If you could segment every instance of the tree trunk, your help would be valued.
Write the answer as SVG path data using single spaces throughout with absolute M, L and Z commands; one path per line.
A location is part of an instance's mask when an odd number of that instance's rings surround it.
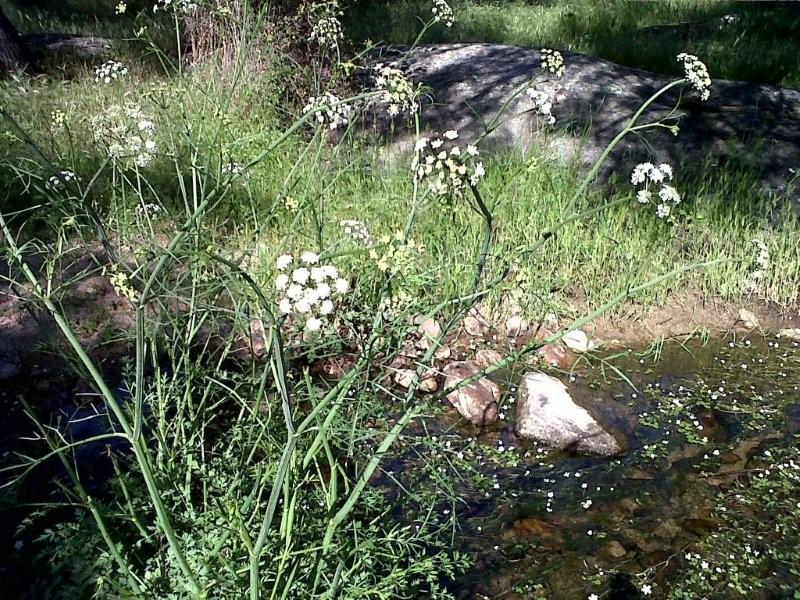
M 0 8 L 0 73 L 11 74 L 23 69 L 27 66 L 28 62 L 26 58 L 27 54 L 26 50 L 15 27 Z

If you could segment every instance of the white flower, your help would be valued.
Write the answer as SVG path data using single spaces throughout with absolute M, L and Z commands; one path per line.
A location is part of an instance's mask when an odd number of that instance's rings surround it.
M 295 309 L 298 313 L 303 314 L 310 312 L 312 304 L 304 297 L 297 301 L 295 305 Z
M 101 83 L 108 84 L 128 74 L 128 69 L 119 62 L 110 60 L 100 66 L 95 68 L 95 83 Z
M 646 189 L 642 189 L 637 192 L 637 199 L 640 203 L 645 204 L 650 201 L 652 197 L 652 193 Z
M 293 261 L 293 257 L 289 254 L 285 254 L 277 258 L 276 265 L 278 270 L 282 270 L 286 269 Z
M 677 56 L 678 63 L 682 61 L 685 73 L 685 77 L 700 94 L 701 100 L 706 101 L 710 96 L 711 79 L 707 69 L 706 65 L 695 56 L 687 53 L 682 53 Z
M 534 107 L 537 112 L 546 118 L 547 122 L 550 124 L 555 124 L 555 118 L 551 113 L 553 104 L 549 95 L 545 92 L 534 89 L 527 89 L 527 94 L 534 103 Z
M 674 204 L 680 203 L 681 199 L 679 194 L 675 188 L 669 185 L 664 184 L 658 194 L 662 201 L 667 202 L 671 202 Z
M 316 292 L 317 296 L 321 299 L 324 299 L 329 297 L 331 293 L 331 288 L 329 284 L 325 282 L 322 282 L 317 285 Z
M 76 176 L 74 172 L 68 170 L 60 171 L 60 176 L 52 175 L 45 184 L 46 189 L 56 191 L 54 190 L 59 190 L 64 183 L 68 184 L 74 181 L 80 181 L 80 178 Z
M 307 330 L 313 332 L 319 331 L 322 325 L 322 321 L 319 319 L 314 317 L 310 317 L 312 318 L 307 319 L 305 325 Z
M 347 293 L 350 288 L 349 282 L 345 279 L 341 278 L 337 278 L 335 282 L 335 289 L 339 294 L 343 294 Z
M 310 97 L 303 110 L 304 114 L 314 111 L 316 111 L 315 117 L 317 122 L 322 125 L 326 125 L 332 131 L 344 126 L 349 122 L 353 110 L 350 105 L 342 101 L 332 93 L 326 92 L 322 98 Z
M 307 264 L 317 264 L 319 261 L 319 255 L 315 253 L 310 251 L 305 251 L 301 256 L 301 261 Z
M 449 131 L 444 132 L 443 137 L 448 140 L 454 140 L 458 138 L 459 136 L 457 131 L 453 130 L 449 130 Z
M 652 164 L 648 162 L 638 164 L 633 170 L 631 177 L 631 183 L 634 185 L 638 185 L 645 182 L 650 173 L 654 168 Z
M 599 600 L 599 598 L 597 594 L 594 593 L 590 595 L 587 600 Z
M 645 584 L 641 586 L 641 591 L 643 595 L 647 596 L 651 595 L 652 591 L 652 586 L 648 585 L 649 584 Z
M 431 12 L 434 16 L 434 22 L 443 22 L 447 28 L 452 27 L 454 20 L 454 14 L 452 9 L 445 0 L 434 0 L 434 5 Z
M 371 246 L 373 242 L 369 231 L 364 223 L 356 220 L 340 220 L 340 225 L 344 230 L 345 233 L 357 242 L 367 247 Z
M 541 49 L 541 68 L 559 77 L 563 76 L 565 69 L 563 56 L 559 51 L 545 48 Z
M 421 88 L 419 84 L 415 86 L 405 75 L 401 70 L 391 65 L 378 64 L 373 68 L 376 87 L 381 93 L 379 97 L 381 101 L 388 105 L 387 111 L 391 117 L 401 113 L 415 114 L 419 109 L 419 104 L 417 100 Z
M 452 142 L 458 138 L 458 133 L 453 129 L 439 136 L 435 136 L 429 143 L 417 145 L 418 150 L 415 154 L 412 163 L 412 170 L 417 181 L 427 180 L 434 195 L 447 200 L 460 197 L 468 190 L 470 185 L 475 187 L 485 174 L 483 165 L 477 161 L 478 151 L 476 145 L 468 145 L 466 152 L 462 152 L 461 147 L 455 144 L 449 143 L 445 146 L 445 140 Z
M 292 312 L 292 304 L 289 298 L 283 298 L 279 304 L 279 308 L 282 314 L 288 314 Z
M 310 273 L 308 269 L 304 267 L 299 268 L 294 270 L 292 274 L 292 280 L 297 283 L 302 285 L 306 284 L 310 276 Z
M 303 288 L 299 285 L 293 284 L 289 286 L 286 292 L 286 297 L 292 300 L 297 300 L 301 298 L 303 294 Z
M 324 300 L 320 306 L 320 314 L 327 316 L 332 313 L 334 309 L 334 303 L 330 300 Z
M 289 281 L 288 275 L 282 273 L 276 277 L 275 281 L 275 285 L 277 290 L 282 291 L 286 289 L 288 285 Z

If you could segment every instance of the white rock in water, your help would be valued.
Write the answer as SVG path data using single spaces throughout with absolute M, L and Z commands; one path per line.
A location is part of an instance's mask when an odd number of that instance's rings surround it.
M 622 453 L 622 448 L 617 440 L 602 428 L 589 412 L 574 402 L 563 383 L 557 379 L 540 372 L 533 371 L 526 374 L 520 384 L 516 424 L 517 434 L 521 437 L 535 440 L 556 448 L 605 456 L 612 456 Z
M 595 348 L 596 346 L 593 341 L 591 341 L 586 333 L 581 330 L 575 330 L 568 333 L 562 337 L 562 341 L 567 347 L 576 352 L 587 352 Z

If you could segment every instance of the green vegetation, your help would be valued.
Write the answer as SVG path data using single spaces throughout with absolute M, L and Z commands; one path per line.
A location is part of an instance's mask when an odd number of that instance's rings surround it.
M 476 559 L 461 549 L 459 513 L 499 487 L 497 469 L 525 469 L 523 456 L 430 424 L 444 394 L 419 395 L 420 379 L 476 303 L 499 323 L 517 312 L 535 324 L 554 312 L 563 326 L 547 338 L 524 345 L 485 371 L 496 373 L 600 314 L 694 294 L 733 301 L 754 297 L 789 309 L 800 302 L 800 228 L 791 210 L 757 192 L 751 176 L 697 164 L 674 177 L 684 199 L 664 220 L 641 208 L 630 185 L 606 192 L 544 151 L 483 157 L 459 139 L 458 170 L 440 195 L 429 190 L 430 177 L 415 178 L 409 157 L 389 160 L 357 135 L 351 113 L 332 134 L 333 112 L 380 93 L 356 91 L 351 72 L 366 69 L 344 39 L 333 48 L 316 42 L 314 26 L 338 15 L 330 3 L 314 3 L 308 12 L 228 13 L 217 4 L 186 15 L 131 2 L 123 13 L 75 1 L 70 8 L 5 9 L 23 32 L 63 31 L 125 39 L 109 57 L 84 59 L 50 57 L 39 62 L 45 73 L 0 81 L 0 221 L 8 279 L 58 335 L 54 346 L 85 393 L 92 434 L 76 434 L 71 421 L 32 402 L 26 386 L 16 388 L 37 432 L 1 463 L 6 509 L 24 500 L 32 505 L 18 532 L 24 551 L 14 564 L 52 573 L 23 583 L 30 598 L 338 598 L 342 599 L 453 598 L 453 583 Z M 450 32 L 430 20 L 429 2 L 357 3 L 342 16 L 348 38 L 409 43 L 427 23 L 425 40 L 476 40 L 567 47 L 675 75 L 675 86 L 687 84 L 673 62 L 678 50 L 709 56 L 711 73 L 799 86 L 796 46 L 760 29 L 771 22 L 794 33 L 797 22 L 781 18 L 791 8 L 745 9 L 743 31 L 714 30 L 691 45 L 655 34 L 647 52 L 630 29 L 682 20 L 712 20 L 728 11 L 728 4 L 673 2 L 644 7 L 634 3 L 456 3 L 457 22 Z M 75 291 L 88 281 L 128 321 L 90 348 L 73 319 Z M 442 333 L 410 360 L 403 345 L 416 330 L 421 315 L 441 321 Z M 84 447 L 102 448 L 107 477 L 85 477 L 80 453 Z M 110 58 L 128 68 L 117 80 L 96 82 L 94 69 Z M 54 484 L 31 500 L 25 479 L 43 468 Z M 347 360 L 346 374 L 321 378 L 319 366 Z M 406 390 L 395 385 L 399 363 L 417 371 Z M 176 39 L 190 31 L 208 36 L 176 48 Z M 765 58 L 757 73 L 747 71 L 754 52 Z M 206 40 L 226 41 L 201 57 Z M 760 257 L 754 239 L 762 241 L 769 258 Z M 313 103 L 328 91 L 342 98 Z

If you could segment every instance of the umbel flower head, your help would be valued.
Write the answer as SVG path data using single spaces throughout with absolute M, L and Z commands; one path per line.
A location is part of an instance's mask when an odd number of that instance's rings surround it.
M 303 110 L 304 114 L 317 110 L 314 118 L 317 123 L 321 125 L 326 125 L 332 131 L 340 127 L 347 125 L 353 112 L 352 107 L 348 104 L 340 101 L 338 97 L 326 91 L 322 97 L 310 97 L 306 105 Z
M 156 1 L 153 7 L 153 12 L 172 10 L 179 13 L 189 14 L 195 11 L 198 6 L 197 2 L 190 0 L 156 0 Z
M 479 151 L 475 145 L 467 145 L 464 150 L 453 142 L 459 137 L 456 131 L 452 130 L 440 135 L 420 138 L 416 143 L 412 169 L 418 181 L 425 181 L 429 183 L 431 191 L 437 196 L 448 199 L 461 197 L 469 187 L 477 185 L 485 174 L 483 163 L 479 161 Z
M 673 178 L 673 171 L 670 165 L 663 163 L 657 166 L 646 162 L 637 165 L 633 170 L 631 177 L 631 182 L 637 189 L 636 197 L 639 203 L 643 204 L 656 203 L 656 213 L 659 218 L 666 218 L 671 214 L 673 209 L 682 200 L 676 188 L 664 182 Z M 658 192 L 652 190 L 660 185 Z
M 537 113 L 545 118 L 548 124 L 555 124 L 555 118 L 551 112 L 553 101 L 550 96 L 550 95 L 545 92 L 530 88 L 529 87 L 527 94 L 534 104 L 534 108 Z
M 446 27 L 450 28 L 454 23 L 454 12 L 448 3 L 444 0 L 434 0 L 432 10 L 435 22 L 442 22 Z
M 540 50 L 541 54 L 541 68 L 558 77 L 564 76 L 565 68 L 565 64 L 562 54 L 556 50 L 543 48 Z
M 343 31 L 340 17 L 344 14 L 339 5 L 338 0 L 321 0 L 313 3 L 309 9 L 308 13 L 312 28 L 310 36 L 310 40 L 320 46 L 335 49 L 343 38 Z
M 380 98 L 387 106 L 387 113 L 392 117 L 402 113 L 414 114 L 420 109 L 417 99 L 421 86 L 415 86 L 405 75 L 403 71 L 391 65 L 386 65 L 379 63 L 373 68 L 376 88 L 381 91 Z
M 60 171 L 60 177 L 55 175 L 51 176 L 45 184 L 46 189 L 53 191 L 56 191 L 62 188 L 65 183 L 68 184 L 74 181 L 80 181 L 80 178 L 77 177 L 74 172 L 68 170 Z
M 128 74 L 128 69 L 119 62 L 110 60 L 95 69 L 95 83 L 109 84 L 118 79 L 123 77 Z
M 341 220 L 340 225 L 344 231 L 344 233 L 360 244 L 366 247 L 372 246 L 373 241 L 367 227 L 363 222 L 355 220 Z
M 681 53 L 677 57 L 678 62 L 682 62 L 685 73 L 685 77 L 697 91 L 700 95 L 701 100 L 706 101 L 710 96 L 711 79 L 707 67 L 697 56 L 685 53 Z
M 350 288 L 348 281 L 340 277 L 335 266 L 320 264 L 320 257 L 314 252 L 307 251 L 301 254 L 297 262 L 292 254 L 284 254 L 277 259 L 276 267 L 279 272 L 275 279 L 275 288 L 284 294 L 278 304 L 280 312 L 303 323 L 306 330 L 313 332 L 319 331 L 335 310 L 334 300 L 346 294 Z M 300 263 L 297 267 L 290 270 L 291 265 Z
M 154 138 L 155 134 L 155 125 L 144 113 L 138 104 L 128 102 L 123 105 L 112 105 L 101 114 L 92 119 L 93 135 L 95 140 L 105 146 L 109 157 L 123 166 L 134 166 L 142 168 L 148 165 L 154 157 L 157 151 L 157 146 Z

